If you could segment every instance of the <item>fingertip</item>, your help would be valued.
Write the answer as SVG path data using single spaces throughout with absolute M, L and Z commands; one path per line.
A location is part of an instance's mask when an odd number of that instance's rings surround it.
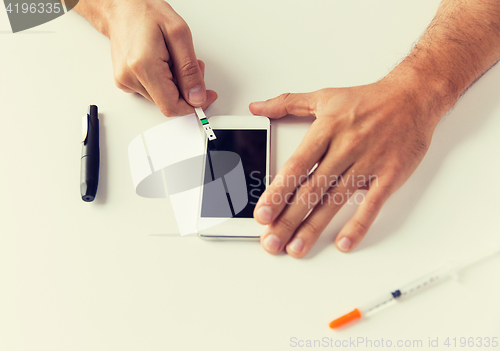
M 291 242 L 287 244 L 286 249 L 287 254 L 295 258 L 302 258 L 308 251 L 308 250 L 303 239 L 299 237 L 295 237 Z
M 207 101 L 211 101 L 211 103 L 218 99 L 218 95 L 215 91 L 211 90 L 207 90 Z
M 296 253 L 288 249 L 288 246 L 286 249 L 286 253 L 290 256 L 296 259 L 299 259 L 304 257 L 306 253 Z
M 265 102 L 259 101 L 258 102 L 254 102 L 250 103 L 249 108 L 250 112 L 255 115 L 263 114 L 262 113 Z
M 207 90 L 207 98 L 204 104 L 201 106 L 203 110 L 207 109 L 210 105 L 218 99 L 218 95 L 215 91 L 211 90 Z
M 286 108 L 279 104 L 279 100 L 276 99 L 278 98 L 274 98 L 269 100 L 252 102 L 249 106 L 250 112 L 255 115 L 260 115 L 265 116 L 272 119 L 277 119 L 282 117 L 286 115 Z
M 259 224 L 265 225 L 270 224 L 273 220 L 273 212 L 270 206 L 259 206 L 261 207 L 257 207 L 254 211 L 254 217 Z
M 263 247 L 268 253 L 273 254 L 279 254 L 281 251 L 281 241 L 276 235 L 272 234 L 268 234 L 268 235 L 261 237 L 261 243 Z
M 341 252 L 345 252 L 346 253 L 352 250 L 353 248 L 353 240 L 350 238 L 346 236 L 343 236 L 336 240 L 336 246 Z

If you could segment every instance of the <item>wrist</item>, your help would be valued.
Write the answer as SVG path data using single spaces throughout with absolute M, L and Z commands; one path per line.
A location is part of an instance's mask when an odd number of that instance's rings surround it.
M 459 98 L 462 91 L 459 86 L 445 75 L 433 72 L 411 58 L 407 58 L 389 73 L 384 79 L 396 85 L 404 95 L 410 104 L 413 104 L 420 118 L 429 125 L 436 126 L 445 113 L 450 110 Z
M 144 25 L 146 20 L 150 17 L 163 13 L 161 9 L 157 7 L 157 1 L 149 0 L 129 0 L 125 1 L 121 0 L 107 0 L 110 4 L 109 13 L 107 17 L 107 22 L 108 38 L 123 36 L 126 33 L 134 32 L 136 27 Z M 162 0 L 160 0 L 159 3 L 168 4 Z
M 109 38 L 110 34 L 110 24 L 116 10 L 116 0 L 80 0 L 74 9 L 84 17 L 100 32 L 104 35 Z

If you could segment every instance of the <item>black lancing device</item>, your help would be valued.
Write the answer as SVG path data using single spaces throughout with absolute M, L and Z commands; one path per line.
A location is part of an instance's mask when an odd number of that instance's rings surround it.
M 97 192 L 99 176 L 100 157 L 99 138 L 99 130 L 98 107 L 94 105 L 90 105 L 87 115 L 83 121 L 82 147 L 81 164 L 81 176 L 80 187 L 82 200 L 86 202 L 92 202 L 95 198 Z

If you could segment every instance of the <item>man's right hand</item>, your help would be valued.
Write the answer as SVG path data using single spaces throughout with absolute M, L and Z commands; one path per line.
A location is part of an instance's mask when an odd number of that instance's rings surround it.
M 140 94 L 157 105 L 165 116 L 178 116 L 193 113 L 193 106 L 206 108 L 218 98 L 214 91 L 206 90 L 204 80 L 204 63 L 196 58 L 190 30 L 185 21 L 165 2 L 161 0 L 100 1 L 96 3 L 90 1 L 80 1 L 76 9 L 110 39 L 115 82 L 118 87 L 126 92 Z

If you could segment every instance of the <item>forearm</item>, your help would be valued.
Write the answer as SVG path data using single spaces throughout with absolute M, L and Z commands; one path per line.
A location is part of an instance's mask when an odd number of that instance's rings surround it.
M 423 95 L 427 95 L 427 109 L 438 120 L 453 106 L 463 92 L 500 59 L 500 0 L 442 0 L 437 14 L 424 34 L 407 58 L 393 71 L 391 75 L 407 77 Z
M 115 10 L 114 6 L 115 0 L 80 0 L 77 5 L 74 9 L 75 10 L 84 17 L 99 31 L 106 36 L 109 37 L 109 27 L 110 19 L 113 15 Z

